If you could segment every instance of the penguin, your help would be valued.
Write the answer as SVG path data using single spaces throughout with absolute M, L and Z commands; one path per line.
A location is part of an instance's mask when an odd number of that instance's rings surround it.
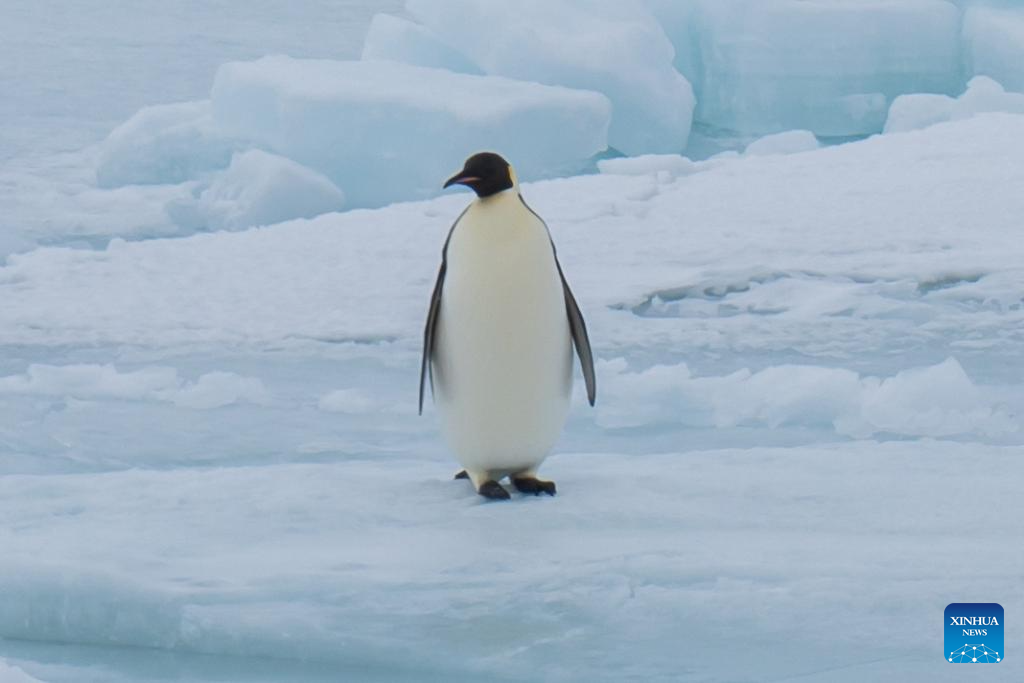
M 481 152 L 467 158 L 463 168 L 442 186 L 466 185 L 477 195 L 456 220 L 447 236 L 425 326 L 419 388 L 419 411 L 422 415 L 425 387 L 429 380 L 444 437 L 463 469 L 455 478 L 469 478 L 478 494 L 488 499 L 510 499 L 510 493 L 498 482 L 506 476 L 518 492 L 555 495 L 555 482 L 538 479 L 537 472 L 561 432 L 568 415 L 573 382 L 573 348 L 580 359 L 589 405 L 594 406 L 596 391 L 594 364 L 585 322 L 560 265 L 547 225 L 523 200 L 513 167 L 497 153 Z

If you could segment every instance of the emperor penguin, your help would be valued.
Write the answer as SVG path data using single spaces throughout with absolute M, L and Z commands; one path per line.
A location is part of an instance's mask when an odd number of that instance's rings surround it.
M 537 471 L 558 438 L 568 416 L 573 380 L 573 346 L 580 359 L 589 403 L 594 404 L 596 392 L 593 358 L 583 317 L 564 276 L 547 225 L 523 200 L 512 166 L 498 154 L 483 151 L 466 159 L 463 169 L 443 183 L 445 188 L 458 184 L 470 187 L 477 196 L 456 220 L 448 233 L 425 327 L 419 391 L 419 410 L 422 415 L 425 386 L 429 379 L 444 438 L 464 469 L 455 478 L 469 478 L 479 495 L 492 499 L 510 499 L 510 493 L 498 482 L 506 476 L 518 492 L 555 495 L 555 483 L 537 479 Z

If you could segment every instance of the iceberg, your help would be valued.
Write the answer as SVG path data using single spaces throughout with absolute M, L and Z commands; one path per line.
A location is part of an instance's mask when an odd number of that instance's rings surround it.
M 112 131 L 100 147 L 96 170 L 97 183 L 101 187 L 110 188 L 133 184 L 154 184 L 179 183 L 190 179 L 202 172 L 227 166 L 236 146 L 233 142 L 219 135 L 213 128 L 208 101 L 195 101 L 145 107 Z
M 386 14 L 378 14 L 373 17 L 365 38 L 361 59 L 368 61 L 391 61 L 444 69 L 461 73 L 482 74 L 481 70 L 466 56 L 444 42 L 429 29 L 407 19 Z
M 1010 90 L 1024 93 L 1024 11 L 1018 8 L 978 5 L 969 7 L 965 10 L 963 24 L 965 59 L 969 74 L 988 75 Z
M 323 173 L 343 191 L 351 207 L 375 207 L 402 200 L 427 198 L 437 194 L 443 181 L 470 153 L 487 149 L 508 153 L 522 179 L 554 177 L 586 168 L 592 156 L 606 149 L 610 110 L 607 98 L 598 93 L 388 62 L 356 62 L 295 59 L 273 55 L 254 61 L 228 63 L 219 67 L 211 95 L 214 122 L 221 130 Z
M 408 0 L 407 11 L 449 45 L 470 57 L 484 73 L 543 83 L 602 92 L 611 101 L 613 109 L 609 138 L 610 146 L 628 155 L 681 152 L 686 147 L 694 105 L 693 91 L 687 79 L 674 68 L 675 50 L 655 17 L 640 4 L 588 1 L 549 3 L 533 0 L 511 4 L 465 0 Z
M 697 0 L 693 11 L 661 11 L 662 21 L 691 22 L 683 26 L 667 26 L 667 33 L 676 38 L 676 62 L 681 68 L 700 71 L 691 75 L 697 94 L 696 121 L 720 129 L 759 135 L 803 128 L 823 137 L 857 136 L 882 131 L 889 103 L 897 95 L 914 92 L 953 93 L 962 87 L 960 56 L 960 10 L 945 0 L 797 1 L 760 2 L 743 0 L 728 3 Z
M 228 168 L 214 176 L 211 182 L 200 191 L 197 198 L 171 201 L 167 212 L 183 227 L 194 229 L 236 230 L 258 225 L 269 225 L 296 218 L 307 218 L 341 209 L 345 203 L 344 193 L 326 177 L 289 159 L 257 149 L 236 153 Z

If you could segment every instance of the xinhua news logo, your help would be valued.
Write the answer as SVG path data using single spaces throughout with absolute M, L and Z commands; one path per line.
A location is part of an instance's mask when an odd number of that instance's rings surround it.
M 1004 610 L 998 603 L 952 603 L 945 608 L 944 647 L 944 658 L 951 663 L 976 664 L 1001 662 L 1004 657 Z

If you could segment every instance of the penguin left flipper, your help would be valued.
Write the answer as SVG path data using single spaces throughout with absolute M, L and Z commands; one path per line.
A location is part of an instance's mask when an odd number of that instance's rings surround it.
M 588 402 L 592 406 L 596 403 L 596 379 L 593 356 L 585 323 L 581 312 L 562 270 L 554 244 L 552 239 L 551 245 L 556 267 L 561 280 L 572 341 L 580 360 L 582 373 L 584 377 Z M 544 220 L 528 205 L 520 193 L 518 197 L 524 207 L 542 223 L 550 238 L 550 230 Z

